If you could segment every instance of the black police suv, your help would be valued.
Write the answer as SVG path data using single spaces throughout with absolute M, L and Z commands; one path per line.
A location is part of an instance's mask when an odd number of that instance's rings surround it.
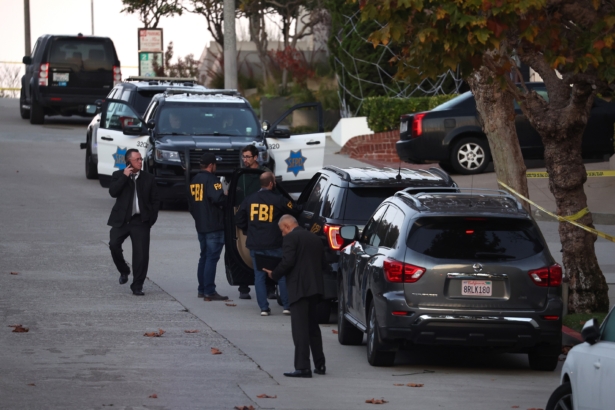
M 484 349 L 509 352 L 527 353 L 531 369 L 552 371 L 556 368 L 561 351 L 562 331 L 562 268 L 556 264 L 538 227 L 530 215 L 515 198 L 502 191 L 460 189 L 456 192 L 425 191 L 417 194 L 409 190 L 400 191 L 382 203 L 360 233 L 358 227 L 346 226 L 341 229 L 342 238 L 353 242 L 341 252 L 339 266 L 338 340 L 343 345 L 362 344 L 363 334 L 367 332 L 367 359 L 373 366 L 389 366 L 394 364 L 396 352 L 400 347 L 411 348 L 415 345 L 449 345 L 470 347 L 467 354 L 480 355 Z
M 403 161 L 414 163 L 439 162 L 444 169 L 451 169 L 460 174 L 475 174 L 482 173 L 492 160 L 488 142 L 480 124 L 476 107 L 476 102 L 471 92 L 466 92 L 435 108 L 430 111 L 404 115 L 400 118 L 400 139 L 395 146 L 398 154 Z M 602 158 L 614 154 L 613 129 L 615 122 L 615 103 L 596 98 L 586 127 L 583 135 L 582 152 L 584 158 Z M 515 102 L 515 123 L 521 151 L 525 159 L 541 159 L 544 155 L 544 147 L 540 136 Z M 548 101 L 548 96 L 544 83 L 527 83 L 528 87 L 534 90 Z
M 194 78 L 141 77 L 140 77 L 130 77 L 114 86 L 105 99 L 116 99 L 124 101 L 134 108 L 138 115 L 143 116 L 154 95 L 161 93 L 171 87 L 179 87 L 185 90 L 207 90 L 204 86 L 197 84 Z M 96 105 L 91 105 L 87 107 L 86 111 L 96 114 L 88 126 L 86 133 L 86 142 L 80 144 L 81 148 L 86 150 L 85 161 L 85 174 L 87 179 L 98 179 L 98 131 L 101 117 L 100 112 L 100 107 L 104 101 L 102 99 L 95 101 Z
M 121 81 L 121 68 L 112 39 L 105 37 L 84 36 L 80 34 L 76 36 L 54 35 L 44 35 L 38 38 L 30 56 L 23 57 L 23 62 L 26 66 L 25 75 L 21 78 L 20 111 L 22 119 L 30 119 L 31 124 L 43 124 L 45 115 L 78 115 L 87 116 L 86 106 L 94 104 L 97 99 L 104 98 L 115 85 Z

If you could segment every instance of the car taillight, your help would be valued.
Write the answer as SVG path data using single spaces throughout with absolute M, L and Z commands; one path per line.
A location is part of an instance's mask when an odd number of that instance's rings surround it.
M 415 114 L 413 118 L 412 125 L 412 137 L 415 138 L 423 134 L 422 121 L 426 114 L 425 113 L 421 113 L 419 114 Z
M 48 86 L 49 69 L 49 65 L 50 64 L 46 63 L 40 65 L 39 77 L 38 82 L 39 86 Z
M 546 287 L 559 287 L 562 283 L 562 279 L 563 275 L 561 265 L 556 264 L 549 267 L 545 267 L 538 269 L 529 271 L 528 274 L 532 280 L 537 286 Z
M 413 283 L 418 281 L 425 272 L 425 268 L 412 265 L 413 264 L 404 263 L 391 259 L 386 259 L 383 263 L 383 268 L 386 278 L 389 282 L 400 283 Z
M 334 250 L 338 250 L 342 248 L 344 241 L 340 234 L 340 230 L 341 226 L 335 225 L 325 224 L 323 230 L 327 239 L 329 247 Z
M 118 66 L 113 66 L 113 82 L 114 86 L 121 82 L 121 68 Z

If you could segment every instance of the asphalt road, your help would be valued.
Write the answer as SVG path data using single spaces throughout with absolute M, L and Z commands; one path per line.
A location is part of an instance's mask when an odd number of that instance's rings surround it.
M 231 296 L 233 306 L 197 299 L 196 276 L 199 247 L 191 216 L 183 209 L 163 210 L 152 232 L 149 280 L 144 285 L 145 297 L 133 297 L 127 285 L 121 287 L 106 244 L 109 230 L 105 224 L 114 201 L 97 182 L 84 179 L 84 153 L 78 145 L 85 140 L 86 119 L 47 119 L 44 126 L 34 126 L 19 118 L 17 100 L 0 100 L 0 362 L 0 409 L 144 409 L 230 409 L 242 405 L 273 409 L 349 409 L 372 408 L 365 399 L 383 398 L 389 402 L 384 408 L 401 409 L 477 409 L 544 408 L 551 392 L 557 387 L 560 367 L 554 372 L 531 372 L 525 355 L 495 354 L 483 350 L 421 349 L 401 352 L 393 368 L 372 368 L 366 361 L 365 346 L 339 346 L 334 324 L 321 326 L 328 374 L 310 379 L 287 379 L 281 374 L 293 368 L 293 351 L 289 317 L 283 316 L 280 307 L 272 304 L 273 316 L 261 317 L 255 300 L 238 300 L 238 291 L 227 284 L 222 263 L 217 268 L 218 293 Z M 23 324 L 31 329 L 28 333 L 11 333 L 10 324 Z M 142 334 L 160 329 L 167 331 L 161 338 L 148 338 Z M 419 388 L 394 385 L 409 383 L 424 384 Z M 276 395 L 276 399 L 256 398 L 260 394 Z M 212 346 L 221 350 L 221 355 L 210 354 Z M 130 256 L 129 242 L 124 252 Z M 195 328 L 199 333 L 184 333 Z

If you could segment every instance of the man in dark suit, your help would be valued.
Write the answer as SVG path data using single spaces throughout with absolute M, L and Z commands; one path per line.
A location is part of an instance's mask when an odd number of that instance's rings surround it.
M 113 173 L 109 189 L 110 196 L 117 199 L 107 223 L 111 226 L 109 245 L 113 260 L 120 274 L 119 283 L 123 284 L 127 283 L 130 270 L 123 256 L 122 244 L 126 238 L 130 236 L 133 250 L 132 256 L 133 278 L 131 289 L 134 295 L 143 296 L 143 284 L 147 275 L 149 257 L 150 229 L 157 220 L 159 207 L 159 198 L 153 175 L 142 171 L 143 158 L 137 149 L 128 149 L 125 155 L 126 168 Z
M 291 326 L 293 339 L 295 346 L 295 371 L 283 374 L 288 377 L 295 377 L 312 378 L 310 367 L 310 349 L 312 354 L 315 367 L 314 372 L 318 374 L 326 374 L 325 359 L 322 346 L 322 338 L 316 315 L 317 305 L 324 290 L 323 269 L 325 265 L 322 241 L 315 235 L 299 227 L 296 219 L 290 215 L 285 215 L 280 218 L 279 226 L 283 236 L 283 259 L 273 271 L 266 270 L 270 277 L 276 281 L 286 275 L 286 280 L 291 312 Z

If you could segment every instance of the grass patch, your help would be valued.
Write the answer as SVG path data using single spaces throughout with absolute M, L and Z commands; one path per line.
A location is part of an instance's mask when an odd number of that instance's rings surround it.
M 596 313 L 581 313 L 569 314 L 563 317 L 563 325 L 568 327 L 578 332 L 581 332 L 582 328 L 586 321 L 592 318 L 598 319 L 597 320 L 600 325 L 604 320 L 607 314 L 606 312 L 600 312 Z

